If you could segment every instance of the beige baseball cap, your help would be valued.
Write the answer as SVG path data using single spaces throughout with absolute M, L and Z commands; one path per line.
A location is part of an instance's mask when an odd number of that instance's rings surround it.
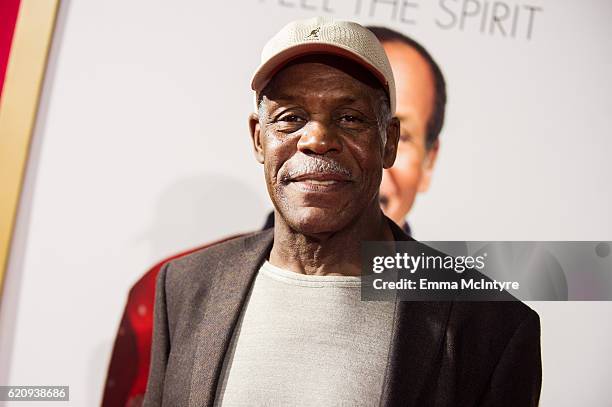
M 349 59 L 361 65 L 370 71 L 384 86 L 389 96 L 391 114 L 395 112 L 396 100 L 394 79 L 391 67 L 382 45 L 371 31 L 357 23 L 348 21 L 337 21 L 331 18 L 323 17 L 317 17 L 309 19 L 294 21 L 284 27 L 266 43 L 261 54 L 261 63 L 253 75 L 251 86 L 256 93 L 262 90 L 274 75 L 288 62 L 303 55 L 318 53 L 332 54 Z

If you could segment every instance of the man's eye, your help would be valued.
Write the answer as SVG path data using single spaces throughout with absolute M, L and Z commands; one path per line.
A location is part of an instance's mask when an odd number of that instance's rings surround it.
M 279 120 L 285 122 L 301 122 L 305 120 L 301 117 L 300 116 L 291 114 L 292 115 L 286 115 L 280 118 Z
M 344 115 L 339 119 L 343 122 L 354 123 L 358 123 L 363 121 L 359 118 L 355 116 L 351 115 Z

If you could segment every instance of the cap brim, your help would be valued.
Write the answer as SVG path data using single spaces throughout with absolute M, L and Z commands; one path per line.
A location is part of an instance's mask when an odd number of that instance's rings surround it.
M 335 55 L 351 60 L 363 66 L 375 76 L 384 86 L 388 94 L 389 92 L 389 85 L 383 74 L 371 63 L 366 59 L 349 49 L 334 43 L 329 43 L 318 41 L 310 43 L 303 43 L 294 45 L 284 49 L 271 57 L 264 63 L 258 67 L 251 81 L 251 87 L 254 91 L 259 92 L 265 87 L 272 77 L 290 61 L 305 55 L 321 53 Z

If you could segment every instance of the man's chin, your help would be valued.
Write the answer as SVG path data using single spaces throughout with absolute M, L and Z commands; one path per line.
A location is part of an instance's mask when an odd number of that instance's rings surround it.
M 284 218 L 290 227 L 299 233 L 310 236 L 322 235 L 334 233 L 340 231 L 346 227 L 349 222 L 343 216 L 339 214 L 337 208 L 300 208 L 302 209 L 290 211 L 293 212 Z

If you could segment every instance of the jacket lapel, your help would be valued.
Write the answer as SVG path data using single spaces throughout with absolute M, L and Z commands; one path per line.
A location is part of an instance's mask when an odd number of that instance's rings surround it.
M 451 302 L 429 302 L 397 301 L 396 306 L 396 312 L 388 362 L 381 400 L 381 406 L 420 406 L 419 398 L 427 379 L 438 360 L 451 306 Z
M 390 351 L 381 398 L 381 406 L 416 406 L 420 405 L 419 397 L 433 368 L 441 354 L 441 348 L 450 314 L 451 302 L 396 301 L 396 305 Z M 396 241 L 413 240 L 391 221 L 389 221 Z
M 273 230 L 267 230 L 246 238 L 239 253 L 228 253 L 227 259 L 231 258 L 232 262 L 220 261 L 214 276 L 204 308 L 203 315 L 197 327 L 197 341 L 191 381 L 191 389 L 189 399 L 189 407 L 212 406 L 225 355 L 229 345 L 236 324 L 257 271 L 270 252 L 273 240 Z

